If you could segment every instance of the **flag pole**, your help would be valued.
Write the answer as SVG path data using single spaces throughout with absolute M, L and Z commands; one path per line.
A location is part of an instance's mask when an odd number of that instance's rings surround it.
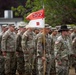
M 45 38 L 46 33 L 45 33 L 45 25 L 44 25 L 44 29 L 43 29 L 43 44 L 44 46 L 43 46 L 44 47 L 43 49 L 44 49 L 43 51 L 43 56 L 45 58 L 45 53 L 47 52 L 45 51 L 45 40 L 47 40 Z M 43 75 L 45 75 L 46 74 L 46 60 L 45 61 L 43 61 Z M 42 4 L 43 6 L 42 6 L 44 10 L 44 0 L 42 0 Z M 45 23 L 44 23 L 45 24 Z
M 43 33 L 43 44 L 44 44 L 43 48 L 44 46 L 43 50 L 44 48 L 43 52 L 43 56 L 45 59 L 43 62 L 43 75 L 45 75 L 46 71 L 46 63 L 45 52 L 46 54 L 45 47 L 45 39 L 46 41 L 45 34 L 46 36 L 45 32 L 45 28 L 44 26 Z

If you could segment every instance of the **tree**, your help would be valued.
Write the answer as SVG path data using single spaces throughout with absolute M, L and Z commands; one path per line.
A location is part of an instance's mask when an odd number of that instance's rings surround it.
M 42 1 L 35 0 L 34 5 L 35 3 L 35 6 L 33 10 L 36 10 L 41 8 L 44 2 L 45 11 L 46 19 L 46 23 L 47 23 L 53 26 L 64 24 L 68 24 L 69 22 L 69 24 L 73 23 L 76 24 L 76 0 L 40 0 Z M 37 9 L 37 7 L 38 7 L 38 8 Z
M 25 6 L 21 5 L 19 5 L 16 9 L 15 7 L 11 7 L 11 9 L 15 12 L 15 16 L 20 17 L 26 18 L 24 17 L 31 12 L 33 7 L 33 2 L 32 1 L 34 0 L 27 0 L 27 3 L 26 1 Z
M 27 0 L 25 7 L 20 6 L 23 7 L 19 9 L 22 11 L 18 11 L 20 10 L 16 8 L 15 12 L 18 14 L 19 17 L 20 15 L 24 17 L 24 21 L 25 19 L 25 17 L 32 12 L 35 11 L 39 10 L 43 8 L 43 4 L 44 5 L 45 11 L 45 16 L 46 20 L 45 18 L 46 22 L 47 23 L 53 26 L 64 24 L 72 24 L 72 23 L 76 24 L 76 0 Z M 21 14 L 22 13 L 24 14 Z

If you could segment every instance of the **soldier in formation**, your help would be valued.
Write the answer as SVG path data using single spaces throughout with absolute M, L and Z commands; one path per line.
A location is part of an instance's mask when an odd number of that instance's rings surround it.
M 43 29 L 41 33 L 38 35 L 37 40 L 37 75 L 45 75 L 43 74 L 48 75 L 50 75 L 50 72 L 52 64 L 52 60 L 53 56 L 52 58 L 53 54 L 54 47 L 53 43 L 54 44 L 53 40 L 50 36 L 49 34 L 48 27 L 45 27 L 45 29 Z
M 7 29 L 7 25 L 2 25 L 2 32 L 0 34 L 0 75 L 5 75 L 5 67 L 4 69 L 5 65 L 5 61 L 3 56 L 2 55 L 2 37 L 5 32 Z
M 33 71 L 32 73 L 34 66 L 34 60 L 35 56 L 34 58 L 35 54 L 34 51 L 35 53 L 35 38 L 34 40 L 35 36 L 35 33 L 34 33 L 32 28 L 28 27 L 26 32 L 23 34 L 22 39 L 22 43 L 21 41 L 22 45 L 22 49 L 24 54 L 25 68 L 25 75 L 32 75 Z
M 76 51 L 75 53 L 76 47 L 76 35 L 75 37 L 76 30 L 74 26 L 74 32 L 70 32 L 70 31 L 66 25 L 62 25 L 60 28 L 60 29 L 50 27 L 48 24 L 45 24 L 45 28 L 39 28 L 35 29 L 30 27 L 24 23 L 20 22 L 18 28 L 19 29 L 15 28 L 14 24 L 9 24 L 9 26 L 3 25 L 2 28 L 2 32 L 0 34 L 0 48 L 1 56 L 5 59 L 3 59 L 3 63 L 4 65 L 2 67 L 4 66 L 4 69 L 0 67 L 0 74 L 3 75 L 16 75 L 16 71 L 18 75 L 57 75 L 69 75 L 69 67 L 70 67 L 72 63 L 76 61 Z M 0 58 L 0 63 L 2 63 L 1 60 L 2 58 Z M 73 62 L 71 58 L 71 57 L 73 57 Z M 76 71 L 76 66 L 75 68 Z M 76 63 L 74 64 L 76 65 Z
M 76 72 L 76 37 L 75 37 L 72 42 L 72 46 L 74 54 L 73 57 L 73 65 L 75 69 L 75 74 Z
M 21 40 L 22 42 L 22 36 L 25 31 L 26 31 L 25 24 L 23 22 L 19 24 L 19 30 L 16 37 L 16 51 L 17 63 L 17 73 L 18 71 L 19 75 L 23 75 L 24 73 L 24 55 L 22 49 Z
M 16 49 L 15 51 L 16 46 L 15 48 L 16 45 L 15 40 L 14 27 L 16 27 L 12 24 L 9 24 L 9 29 L 3 34 L 2 39 L 2 53 L 5 58 L 5 74 L 8 75 L 15 75 L 16 71 L 16 57 L 15 53 Z
M 59 31 L 60 33 L 61 31 L 61 34 L 57 39 L 55 43 L 55 53 L 56 61 L 56 65 L 57 69 L 55 70 L 57 70 L 57 74 L 60 75 L 69 75 L 69 57 L 72 53 L 72 47 L 71 49 L 70 39 L 68 37 L 68 32 L 69 30 L 65 24 L 63 27 L 62 25 Z

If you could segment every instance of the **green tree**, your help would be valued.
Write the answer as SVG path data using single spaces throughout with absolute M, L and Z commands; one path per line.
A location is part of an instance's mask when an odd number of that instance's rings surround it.
M 25 17 L 32 12 L 35 11 L 42 9 L 44 5 L 45 13 L 45 19 L 46 23 L 47 23 L 53 26 L 64 24 L 76 24 L 76 0 L 27 0 L 25 7 L 23 7 L 21 6 L 20 10 L 21 10 L 20 12 L 18 8 L 17 10 L 17 7 L 15 11 L 17 15 L 17 16 L 21 16 L 20 15 L 24 17 L 24 19 L 25 21 Z
M 23 17 L 25 21 L 25 18 L 27 15 L 28 14 L 32 11 L 33 6 L 33 2 L 32 1 L 34 0 L 27 0 L 27 2 L 25 2 L 25 6 L 21 5 L 19 5 L 16 9 L 15 7 L 11 7 L 12 11 L 13 10 L 16 17 Z M 20 1 L 21 0 L 19 0 L 19 1 Z

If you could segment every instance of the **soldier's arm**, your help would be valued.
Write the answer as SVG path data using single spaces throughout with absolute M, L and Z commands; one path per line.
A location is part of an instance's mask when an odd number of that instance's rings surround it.
M 16 40 L 16 51 L 18 52 L 20 45 L 19 47 L 20 42 L 20 38 L 18 34 L 17 33 Z
M 26 49 L 27 51 L 27 36 L 23 34 L 21 43 L 23 52 L 25 52 Z
M 60 40 L 57 39 L 56 43 L 55 41 L 54 53 L 56 58 L 59 59 L 61 58 L 60 55 L 61 44 Z
M 1 47 L 2 35 L 0 35 L 0 55 L 1 53 Z
M 54 42 L 52 38 L 51 39 L 51 50 L 50 51 L 52 52 L 50 52 L 53 56 L 54 54 Z
M 73 52 L 76 56 L 76 38 L 74 38 L 72 42 L 72 46 Z
M 1 49 L 1 44 L 2 36 L 0 34 L 0 51 Z
M 7 48 L 6 47 L 7 41 L 9 34 L 7 32 L 3 34 L 5 35 L 2 36 L 2 52 L 3 56 L 6 56 Z
M 7 41 L 9 34 L 7 32 L 3 34 L 5 35 L 2 36 L 2 51 L 7 51 L 6 48 Z
M 42 44 L 42 40 L 41 36 L 38 36 L 37 43 L 37 57 L 41 57 L 43 51 Z

